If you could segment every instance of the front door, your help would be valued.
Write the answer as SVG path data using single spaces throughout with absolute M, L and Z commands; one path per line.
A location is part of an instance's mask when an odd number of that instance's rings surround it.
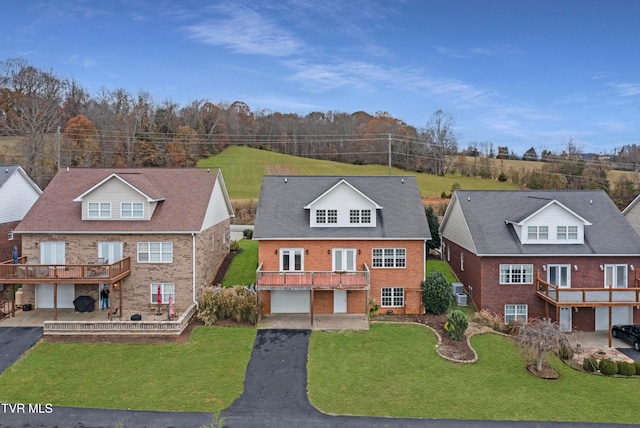
M 570 332 L 572 329 L 572 314 L 571 307 L 560 307 L 560 314 L 559 325 L 561 331 Z
M 347 313 L 347 294 L 346 290 L 334 290 L 333 295 L 334 293 L 334 313 Z

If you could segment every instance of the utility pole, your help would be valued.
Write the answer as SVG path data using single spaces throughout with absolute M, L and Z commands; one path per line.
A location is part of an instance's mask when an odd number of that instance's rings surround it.
M 61 128 L 59 125 L 57 128 L 57 162 L 58 170 L 60 170 L 61 166 L 61 139 L 60 132 Z
M 388 175 L 392 175 L 391 172 L 391 136 L 392 135 L 388 134 Z

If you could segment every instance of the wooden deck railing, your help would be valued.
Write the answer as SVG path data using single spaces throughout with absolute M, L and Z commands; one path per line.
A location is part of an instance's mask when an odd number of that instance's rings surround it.
M 130 273 L 131 265 L 130 257 L 121 260 L 110 264 L 29 264 L 25 257 L 21 257 L 18 264 L 13 264 L 13 260 L 11 260 L 0 263 L 0 283 L 45 283 L 49 282 L 66 283 L 72 283 L 81 281 L 91 283 L 110 283 L 116 281 Z
M 312 271 L 263 271 L 261 263 L 256 272 L 256 276 L 257 280 L 256 285 L 256 289 L 301 289 L 324 288 L 365 288 L 369 287 L 370 281 L 370 274 L 369 267 L 364 263 L 363 270 L 350 272 Z
M 192 304 L 176 321 L 131 321 L 127 320 L 101 321 L 44 321 L 44 335 L 133 335 L 156 336 L 173 336 L 180 335 L 188 325 L 189 321 L 196 311 L 196 305 Z
M 621 306 L 640 303 L 640 288 L 568 288 L 556 286 L 542 280 L 537 280 L 537 291 L 538 295 L 548 301 L 557 305 L 579 305 L 584 306 L 591 305 L 595 306 L 602 305 L 619 305 Z

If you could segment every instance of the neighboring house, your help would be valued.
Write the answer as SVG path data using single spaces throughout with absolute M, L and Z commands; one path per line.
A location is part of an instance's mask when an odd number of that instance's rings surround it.
M 20 253 L 21 249 L 21 235 L 13 233 L 16 227 L 39 197 L 42 191 L 30 178 L 24 170 L 18 165 L 0 165 L 0 262 L 12 259 L 13 251 L 15 245 Z
M 640 206 L 637 204 L 640 200 L 640 195 L 636 196 L 622 212 L 622 213 L 633 228 L 640 236 Z
M 139 311 L 165 309 L 171 297 L 177 312 L 183 311 L 198 299 L 203 287 L 210 284 L 229 251 L 230 220 L 233 211 L 221 171 L 217 170 L 145 168 L 134 169 L 98 168 L 68 168 L 58 172 L 14 232 L 22 236 L 22 253 L 25 258 L 18 267 L 0 265 L 0 283 L 19 282 L 23 284 L 23 300 L 37 308 L 73 308 L 77 296 L 90 296 L 99 302 L 99 290 L 106 286 L 111 289 L 111 307 Z M 158 287 L 160 291 L 160 309 L 158 302 Z
M 425 277 L 426 241 L 431 239 L 427 220 L 415 177 L 385 176 L 366 177 L 290 176 L 264 176 L 262 184 L 253 237 L 259 241 L 259 265 L 256 285 L 263 314 L 286 313 L 327 314 L 341 313 L 356 314 L 369 314 L 369 299 L 374 299 L 384 313 L 389 311 L 398 314 L 422 314 L 421 283 Z
M 547 318 L 558 322 L 562 330 L 607 330 L 614 323 L 628 324 L 640 322 L 640 298 L 636 270 L 640 261 L 640 238 L 604 191 L 458 191 L 454 194 L 444 216 L 440 229 L 442 240 L 442 253 L 478 309 L 485 309 L 504 316 L 505 323 L 516 319 Z

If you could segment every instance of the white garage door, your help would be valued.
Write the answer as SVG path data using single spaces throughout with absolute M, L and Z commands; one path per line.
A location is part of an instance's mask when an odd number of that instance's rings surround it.
M 300 291 L 271 291 L 271 313 L 310 313 L 310 292 L 305 290 Z
M 53 284 L 36 284 L 36 308 L 54 308 L 53 289 Z M 73 300 L 75 299 L 75 293 L 74 284 L 57 284 L 57 308 L 74 308 Z
M 612 307 L 612 325 L 619 324 L 632 324 L 632 307 Z M 609 326 L 609 307 L 596 307 L 596 311 L 595 330 L 608 330 Z

